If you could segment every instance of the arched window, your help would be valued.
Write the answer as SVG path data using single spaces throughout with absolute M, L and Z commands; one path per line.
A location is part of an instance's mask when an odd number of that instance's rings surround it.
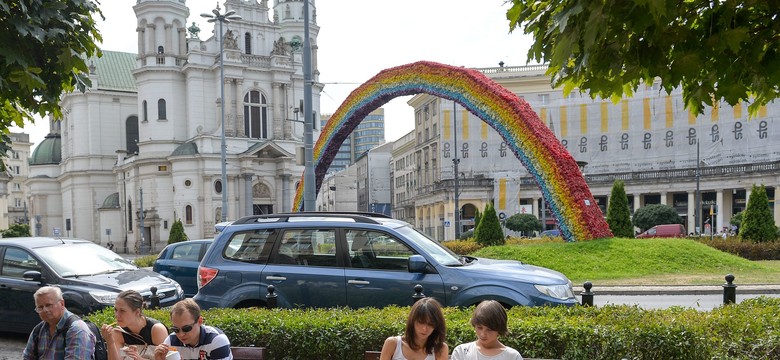
M 267 101 L 264 95 L 255 89 L 245 95 L 244 100 L 244 123 L 246 136 L 253 139 L 264 139 L 268 138 Z
M 148 111 L 147 102 L 145 99 L 142 103 L 142 120 L 143 122 L 147 122 L 148 120 Z
M 251 54 L 251 35 L 248 31 L 246 34 L 245 32 L 245 53 L 247 54 Z
M 185 224 L 191 225 L 192 223 L 193 214 L 192 213 L 192 207 L 191 205 L 187 205 L 185 208 Z
M 126 148 L 128 155 L 134 154 L 138 154 L 138 147 L 139 133 L 138 120 L 137 116 L 130 116 L 126 121 Z
M 163 120 L 167 118 L 166 115 L 166 101 L 163 99 L 159 99 L 158 102 L 158 118 L 159 120 Z
M 164 47 L 162 46 L 158 46 L 157 51 L 158 54 L 164 54 Z

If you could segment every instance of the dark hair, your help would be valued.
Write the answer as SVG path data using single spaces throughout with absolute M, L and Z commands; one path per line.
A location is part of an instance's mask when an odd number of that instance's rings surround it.
M 506 335 L 508 331 L 507 324 L 507 316 L 505 308 L 498 302 L 494 300 L 486 300 L 478 304 L 474 311 L 471 320 L 471 325 L 474 326 L 481 325 L 498 332 L 502 336 Z
M 418 300 L 412 307 L 409 314 L 403 340 L 414 350 L 421 348 L 424 344 L 415 344 L 415 332 L 414 328 L 415 322 L 430 324 L 434 328 L 424 345 L 425 353 L 433 354 L 438 353 L 442 348 L 445 342 L 446 332 L 446 325 L 440 303 L 433 298 L 428 297 Z
M 138 309 L 142 312 L 146 305 L 143 298 L 141 294 L 134 290 L 124 290 L 117 295 L 117 300 L 122 299 L 128 306 L 134 310 Z
M 173 305 L 171 312 L 172 315 L 180 315 L 186 312 L 192 315 L 193 319 L 197 321 L 201 315 L 201 310 L 198 304 L 191 298 L 186 299 L 182 300 Z

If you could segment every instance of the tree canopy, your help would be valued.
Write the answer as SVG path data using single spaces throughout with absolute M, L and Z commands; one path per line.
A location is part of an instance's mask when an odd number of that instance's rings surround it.
M 97 0 L 18 0 L 0 2 L 0 76 L 0 156 L 4 156 L 10 147 L 9 127 L 15 125 L 23 128 L 25 121 L 34 122 L 33 115 L 63 117 L 59 101 L 61 93 L 77 89 L 83 91 L 90 83 L 85 59 L 101 53 L 96 43 L 102 41 L 94 15 L 102 17 Z
M 541 222 L 535 215 L 531 214 L 522 214 L 518 213 L 513 215 L 506 219 L 505 225 L 508 229 L 519 232 L 525 233 L 525 235 L 533 231 L 540 231 L 542 227 Z
M 677 212 L 672 206 L 661 204 L 650 204 L 652 205 L 647 205 L 635 211 L 633 219 L 634 225 L 644 231 L 654 226 L 664 224 L 682 224 L 682 219 Z
M 662 89 L 668 93 L 677 87 L 681 87 L 686 107 L 696 113 L 702 113 L 704 106 L 723 100 L 732 105 L 745 101 L 750 103 L 749 110 L 751 114 L 780 95 L 780 20 L 780 0 L 700 1 L 660 1 L 512 0 L 512 6 L 507 12 L 510 32 L 522 26 L 524 34 L 532 34 L 534 41 L 527 58 L 549 64 L 548 71 L 554 87 L 562 85 L 567 95 L 574 88 L 589 92 L 591 97 L 619 99 L 624 95 L 631 96 L 642 83 L 648 84 L 660 78 Z

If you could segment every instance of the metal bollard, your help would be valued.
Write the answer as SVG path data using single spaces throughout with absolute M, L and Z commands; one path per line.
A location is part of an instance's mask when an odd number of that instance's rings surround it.
M 157 294 L 157 288 L 153 286 L 153 287 L 150 288 L 151 293 L 150 300 L 150 307 L 152 310 L 159 309 L 160 307 L 160 299 L 158 295 Z
M 266 301 L 266 306 L 268 309 L 272 309 L 277 307 L 277 299 L 278 295 L 276 294 L 275 293 L 275 286 L 273 285 L 268 285 L 267 288 L 267 293 L 266 297 L 267 303 Z
M 590 281 L 586 281 L 583 285 L 584 291 L 580 293 L 581 297 L 581 305 L 584 306 L 593 306 L 593 303 L 594 293 L 590 291 L 593 285 Z
M 727 274 L 725 277 L 726 283 L 722 285 L 723 287 L 723 303 L 724 305 L 736 303 L 736 291 L 737 285 L 733 284 L 735 276 L 731 274 Z
M 426 297 L 423 293 L 423 286 L 419 284 L 418 284 L 414 286 L 414 290 L 415 292 L 412 297 L 413 297 L 413 303 L 414 303 L 421 299 Z

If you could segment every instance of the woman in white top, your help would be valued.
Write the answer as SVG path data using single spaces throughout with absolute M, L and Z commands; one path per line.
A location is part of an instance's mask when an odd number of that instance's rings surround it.
M 477 336 L 477 341 L 459 345 L 454 350 L 451 359 L 456 360 L 521 360 L 523 359 L 519 352 L 512 348 L 504 345 L 497 339 L 499 335 L 504 335 L 508 332 L 507 325 L 507 315 L 503 306 L 495 300 L 488 300 L 480 303 L 475 309 L 471 319 L 471 323 Z
M 447 360 L 449 350 L 445 342 L 446 332 L 446 326 L 440 303 L 432 298 L 424 298 L 417 301 L 412 307 L 406 323 L 405 331 L 403 336 L 396 336 L 387 338 L 382 348 L 380 360 Z

